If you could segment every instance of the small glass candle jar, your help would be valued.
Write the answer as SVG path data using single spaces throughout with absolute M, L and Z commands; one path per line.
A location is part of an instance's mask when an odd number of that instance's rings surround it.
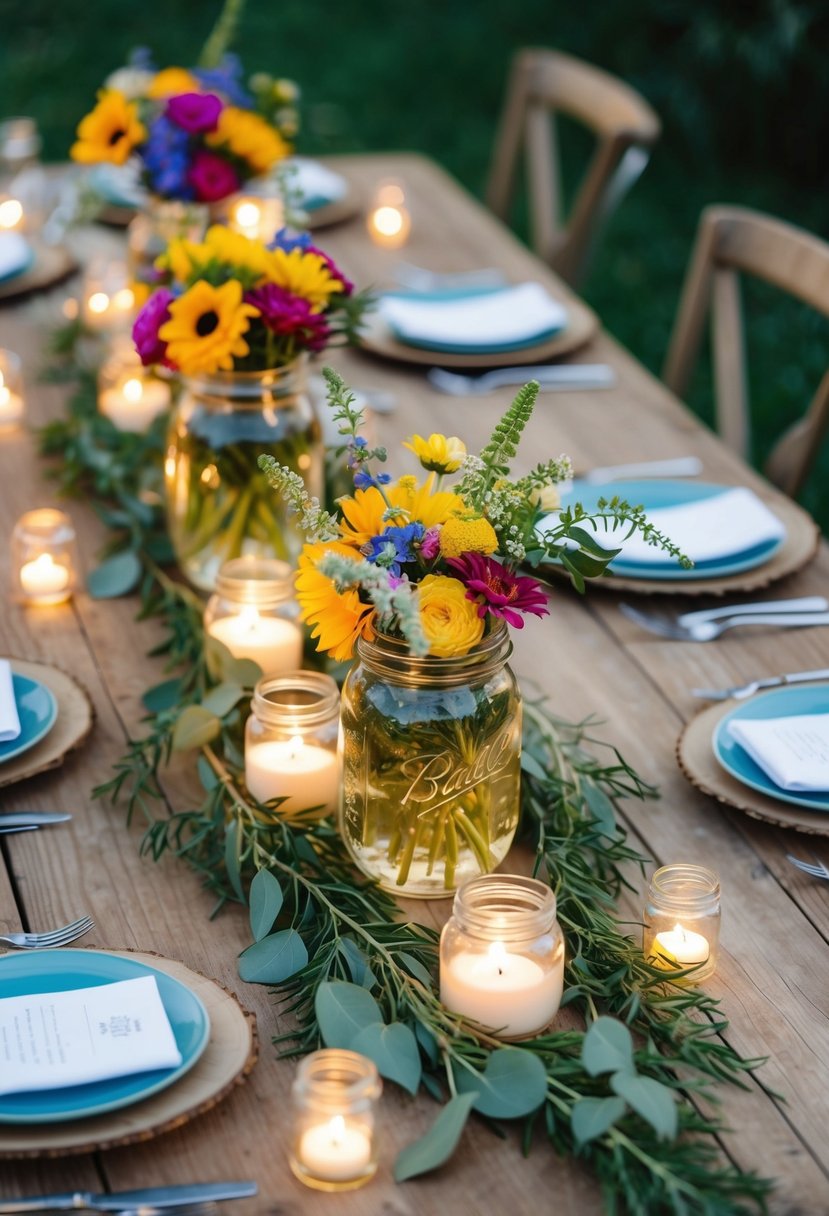
M 717 959 L 721 916 L 719 879 L 716 873 L 704 867 L 689 864 L 675 863 L 659 868 L 650 880 L 644 918 L 643 948 L 647 959 L 666 970 L 679 971 L 690 969 L 687 980 L 695 984 L 714 973 Z
M 340 782 L 337 749 L 339 714 L 339 693 L 334 679 L 321 673 L 298 671 L 283 675 L 263 678 L 256 684 L 252 701 L 252 713 L 246 724 L 245 747 L 245 777 L 248 791 L 261 804 L 278 798 L 287 800 L 276 812 L 285 816 L 313 809 L 321 816 L 333 813 L 337 806 Z
M 24 401 L 21 360 L 15 353 L 0 348 L 0 432 L 16 427 L 24 416 Z
M 397 249 L 403 246 L 408 239 L 412 225 L 411 216 L 406 205 L 405 195 L 402 186 L 396 182 L 386 182 L 379 186 L 367 218 L 367 228 L 372 241 L 379 246 L 388 249 Z
M 294 1132 L 289 1161 L 294 1174 L 309 1187 L 326 1191 L 354 1190 L 371 1179 L 377 1170 L 376 1118 L 375 1108 L 383 1087 L 374 1062 L 350 1050 L 324 1049 L 310 1054 L 301 1061 L 292 1088 L 295 1116 Z
M 267 244 L 271 242 L 285 222 L 285 209 L 281 197 L 274 193 L 258 193 L 251 192 L 237 196 L 227 203 L 227 225 L 234 231 L 244 236 Z
M 223 644 L 238 659 L 250 659 L 258 664 L 264 676 L 274 676 L 296 671 L 301 667 L 303 650 L 303 631 L 298 619 L 299 608 L 293 594 L 293 571 L 287 563 L 278 560 L 245 556 L 225 563 L 220 569 L 216 581 L 217 589 L 208 602 L 204 616 L 205 634 Z
M 157 416 L 169 409 L 171 402 L 171 385 L 143 364 L 134 349 L 119 347 L 101 368 L 98 378 L 98 409 L 119 431 L 141 433 L 146 431 Z
M 445 1008 L 485 1027 L 502 1039 L 513 1040 L 531 1037 L 543 1031 L 559 1010 L 563 989 L 565 944 L 556 917 L 556 896 L 546 884 L 534 879 L 513 875 L 490 874 L 471 880 L 455 893 L 452 916 L 442 930 L 440 946 L 440 998 Z
M 17 521 L 12 534 L 11 547 L 13 587 L 17 598 L 32 605 L 55 605 L 68 600 L 75 586 L 77 565 L 75 531 L 69 516 L 56 509 L 45 508 L 29 511 Z
M 87 328 L 96 332 L 109 332 L 120 329 L 126 329 L 131 325 L 135 306 L 135 298 L 127 265 L 123 261 L 95 259 L 90 265 L 84 279 L 82 302 L 82 317 Z

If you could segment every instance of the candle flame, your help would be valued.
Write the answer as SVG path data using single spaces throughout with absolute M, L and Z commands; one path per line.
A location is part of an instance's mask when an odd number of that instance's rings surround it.
M 239 614 L 240 627 L 250 632 L 256 631 L 260 620 L 260 614 L 255 606 L 245 605 Z
M 507 952 L 504 943 L 499 941 L 495 941 L 490 944 L 488 952 L 490 958 L 497 968 L 499 975 L 503 973 L 507 958 Z
M 261 217 L 261 209 L 257 203 L 251 200 L 243 200 L 236 205 L 234 218 L 237 224 L 244 228 L 252 228 L 259 224 Z
M 294 759 L 304 746 L 302 736 L 293 736 L 289 744 L 290 755 L 291 759 Z
M 333 1144 L 340 1144 L 344 1138 L 345 1128 L 345 1118 L 341 1115 L 336 1115 L 330 1121 L 328 1126 L 331 1140 Z
M 56 564 L 50 553 L 41 553 L 31 564 L 33 574 L 42 574 L 52 569 Z
M 19 200 L 13 198 L 9 198 L 0 203 L 0 228 L 5 229 L 13 229 L 20 223 L 23 217 L 23 206 Z
M 110 303 L 110 297 L 104 292 L 95 292 L 88 298 L 88 307 L 91 313 L 101 314 L 107 311 Z
M 118 290 L 113 297 L 112 302 L 115 308 L 122 311 L 128 311 L 132 309 L 135 301 L 133 290 L 129 286 Z
M 393 237 L 399 235 L 403 229 L 404 223 L 402 212 L 398 208 L 384 205 L 376 209 L 373 214 L 373 223 L 377 232 L 384 236 Z
M 143 386 L 140 380 L 136 378 L 130 378 L 123 385 L 123 393 L 125 400 L 131 404 L 136 404 L 141 400 L 143 393 Z

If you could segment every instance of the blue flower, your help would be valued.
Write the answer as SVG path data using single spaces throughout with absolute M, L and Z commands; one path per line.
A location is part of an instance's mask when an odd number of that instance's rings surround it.
M 425 529 L 421 523 L 415 522 L 404 526 L 389 527 L 384 533 L 374 536 L 362 547 L 362 551 L 369 562 L 387 568 L 392 575 L 399 576 L 401 572 L 401 564 L 415 560 L 414 544 L 422 538 Z
M 173 123 L 162 114 L 150 124 L 147 140 L 142 150 L 143 159 L 150 189 L 159 196 L 183 199 L 194 198 L 194 191 L 187 179 L 190 163 L 190 150 L 188 133 Z
M 354 484 L 357 489 L 366 490 L 373 486 L 388 485 L 391 480 L 391 475 L 387 473 L 378 473 L 375 477 L 366 471 L 358 470 L 354 475 Z
M 297 248 L 305 251 L 311 244 L 311 236 L 307 233 L 300 233 L 292 232 L 288 227 L 284 227 L 277 232 L 270 245 L 269 248 L 273 249 L 278 248 L 288 253 Z
M 127 62 L 128 66 L 137 68 L 148 71 L 157 71 L 150 48 L 143 46 L 137 46 L 130 51 Z
M 237 55 L 228 52 L 217 67 L 211 68 L 196 67 L 191 72 L 206 90 L 217 92 L 227 98 L 231 104 L 244 108 L 253 108 L 253 98 L 242 85 L 243 70 L 241 62 Z

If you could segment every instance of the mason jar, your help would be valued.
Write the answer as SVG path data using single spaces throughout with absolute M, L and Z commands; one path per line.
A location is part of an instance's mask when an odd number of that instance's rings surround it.
M 369 1181 L 374 1175 L 378 1166 L 376 1106 L 383 1087 L 377 1069 L 371 1060 L 353 1051 L 342 1049 L 321 1049 L 307 1056 L 300 1062 L 292 1088 L 294 1111 L 294 1126 L 289 1159 L 291 1168 L 297 1178 L 309 1187 L 330 1192 L 354 1189 Z
M 717 873 L 705 867 L 683 863 L 673 863 L 657 869 L 650 880 L 644 914 L 643 948 L 647 960 L 667 971 L 688 971 L 687 982 L 697 983 L 713 974 L 717 962 L 721 918 L 720 883 Z
M 486 1028 L 500 1038 L 511 1040 L 535 1036 L 545 1029 L 559 1011 L 563 990 L 565 945 L 556 916 L 556 896 L 547 883 L 517 875 L 489 874 L 466 883 L 455 895 L 452 916 L 442 930 L 440 946 L 440 1000 L 447 1009 Z
M 183 239 L 196 243 L 202 240 L 209 222 L 209 209 L 207 204 L 178 200 L 150 199 L 130 222 L 127 230 L 128 264 L 137 308 L 142 306 L 151 292 L 159 285 L 162 276 L 155 264 L 158 257 L 164 253 L 172 240 Z
M 340 825 L 343 838 L 357 866 L 389 891 L 417 897 L 444 897 L 465 881 L 492 870 L 504 859 L 515 833 L 520 813 L 521 698 L 516 681 L 507 663 L 512 647 L 505 624 L 498 620 L 489 634 L 465 655 L 449 658 L 412 656 L 404 640 L 378 634 L 374 641 L 358 640 L 357 661 L 346 677 L 341 703 L 341 741 L 343 780 Z
M 282 675 L 300 669 L 303 656 L 304 632 L 299 619 L 299 606 L 294 596 L 293 570 L 284 562 L 247 556 L 224 563 L 217 576 L 216 591 L 209 599 L 204 614 L 208 666 L 211 666 L 210 638 L 227 648 L 236 659 L 248 659 L 258 664 L 264 676 Z
M 180 569 L 198 589 L 213 591 L 220 566 L 239 556 L 277 558 L 295 567 L 304 540 L 295 519 L 257 465 L 259 455 L 268 454 L 301 476 L 310 495 L 322 494 L 324 454 L 319 425 L 307 392 L 307 355 L 303 355 L 289 365 L 261 372 L 231 372 L 182 378 L 182 389 L 169 426 L 165 459 L 165 488 L 169 530 Z

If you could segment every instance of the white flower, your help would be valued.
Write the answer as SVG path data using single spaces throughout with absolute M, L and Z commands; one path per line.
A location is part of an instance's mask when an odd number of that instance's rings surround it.
M 149 85 L 154 77 L 154 73 L 138 67 L 125 66 L 114 71 L 107 77 L 104 83 L 106 88 L 113 89 L 120 92 L 129 100 L 134 100 L 146 95 Z

